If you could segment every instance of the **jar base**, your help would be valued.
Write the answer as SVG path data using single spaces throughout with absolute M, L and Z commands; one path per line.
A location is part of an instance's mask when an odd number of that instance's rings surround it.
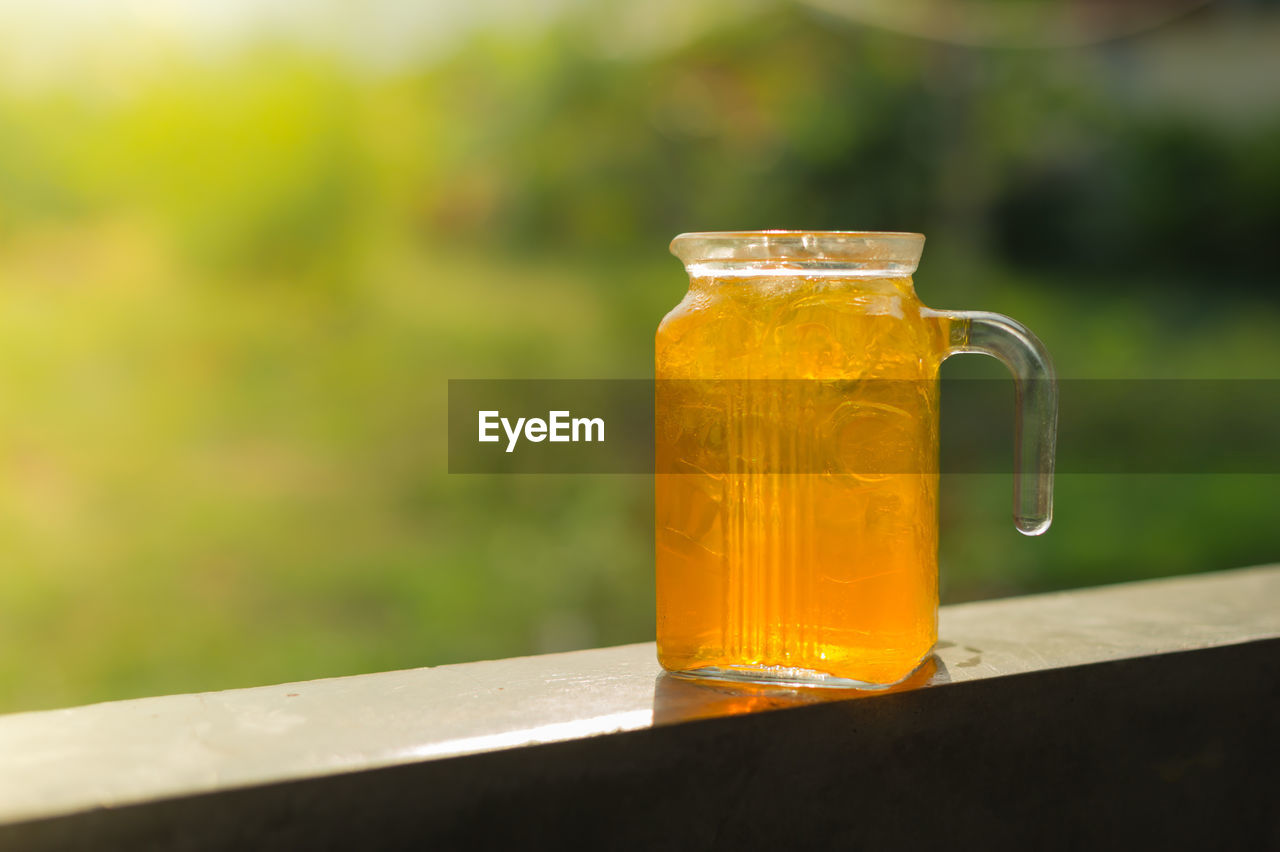
M 709 680 L 793 687 L 810 687 L 866 691 L 888 690 L 901 685 L 917 676 L 932 658 L 930 654 L 926 654 L 904 676 L 889 682 L 872 682 L 836 676 L 820 671 L 802 668 L 775 666 L 709 666 L 686 670 L 668 670 L 673 676 L 693 680 Z

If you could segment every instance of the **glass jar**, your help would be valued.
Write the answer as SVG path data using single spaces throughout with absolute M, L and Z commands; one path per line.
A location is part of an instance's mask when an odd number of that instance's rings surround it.
M 671 245 L 691 277 L 687 295 L 661 322 L 656 337 L 656 540 L 657 634 L 660 663 L 670 671 L 699 676 L 851 687 L 887 686 L 905 679 L 925 660 L 937 638 L 939 365 L 957 352 L 981 352 L 1001 358 L 1014 373 L 1019 397 L 1015 478 L 1015 522 L 1024 534 L 1043 533 L 1050 521 L 1057 397 L 1052 364 L 1042 345 L 1026 328 L 1006 317 L 987 313 L 931 310 L 918 301 L 912 279 L 925 238 L 909 233 L 763 231 L 680 235 Z

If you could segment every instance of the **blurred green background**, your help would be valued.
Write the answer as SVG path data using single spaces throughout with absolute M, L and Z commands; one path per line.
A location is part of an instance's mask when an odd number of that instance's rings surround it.
M 975 3 L 948 19 L 942 2 L 547 3 L 408 4 L 404 1 L 0 4 L 0 712 L 649 640 L 652 636 L 652 485 L 644 476 L 451 477 L 444 471 L 447 379 L 651 376 L 652 332 L 687 282 L 665 245 L 677 231 L 771 227 L 915 230 L 930 237 L 916 286 L 928 305 L 1008 312 L 1039 332 L 1066 377 L 1280 378 L 1280 299 L 1275 290 L 1280 197 L 1280 5 L 1270 2 L 1139 4 L 1137 18 L 1108 18 L 1095 3 Z M 1054 530 L 1032 541 L 1012 529 L 1008 476 L 947 476 L 943 482 L 942 593 L 951 602 L 1280 560 L 1280 476 L 1060 476 Z M 1002 376 L 997 362 L 968 358 L 947 364 L 944 376 Z

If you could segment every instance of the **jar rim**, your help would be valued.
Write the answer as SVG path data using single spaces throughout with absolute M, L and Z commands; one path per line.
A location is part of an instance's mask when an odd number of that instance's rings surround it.
M 671 241 L 670 250 L 691 273 L 725 271 L 743 267 L 757 269 L 777 266 L 838 271 L 855 271 L 864 274 L 910 275 L 917 268 L 925 239 L 924 234 L 908 232 L 770 230 L 681 233 Z

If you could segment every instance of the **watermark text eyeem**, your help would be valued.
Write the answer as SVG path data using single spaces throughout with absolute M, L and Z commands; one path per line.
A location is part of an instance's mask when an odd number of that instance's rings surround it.
M 605 442 L 605 424 L 603 418 L 573 418 L 568 410 L 549 410 L 547 419 L 537 418 L 517 418 L 514 422 L 504 417 L 496 410 L 480 410 L 478 414 L 478 442 L 498 442 L 503 438 L 498 429 L 505 434 L 507 441 L 505 452 L 512 453 L 521 437 L 529 441 L 537 443 L 546 440 L 553 442 Z

